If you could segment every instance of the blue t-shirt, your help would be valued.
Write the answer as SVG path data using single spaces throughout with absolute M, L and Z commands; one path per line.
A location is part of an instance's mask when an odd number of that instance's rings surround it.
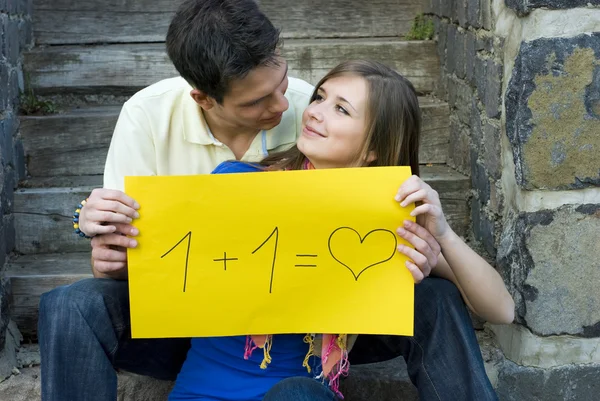
M 246 336 L 193 338 L 186 359 L 178 376 L 174 387 L 169 397 L 170 401 L 196 400 L 227 401 L 241 401 L 262 400 L 267 391 L 282 379 L 300 376 L 311 376 L 302 365 L 309 346 L 303 341 L 304 335 L 274 335 L 270 353 L 272 360 L 266 369 L 261 369 L 260 365 L 263 359 L 263 349 L 256 349 L 248 360 L 243 359 L 246 340 Z M 252 172 L 263 171 L 260 166 L 235 161 L 223 162 L 214 170 L 213 174 Z M 315 371 L 315 358 L 311 357 L 312 374 L 319 373 Z

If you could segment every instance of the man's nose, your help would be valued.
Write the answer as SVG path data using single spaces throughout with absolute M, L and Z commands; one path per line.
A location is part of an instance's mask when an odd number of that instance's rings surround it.
M 283 93 L 278 93 L 273 101 L 271 106 L 270 111 L 274 113 L 281 113 L 285 111 L 289 108 L 289 102 Z

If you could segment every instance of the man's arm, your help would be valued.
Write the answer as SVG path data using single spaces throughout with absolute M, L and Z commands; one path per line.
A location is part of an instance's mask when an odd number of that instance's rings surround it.
M 123 107 L 113 134 L 106 162 L 104 176 L 104 188 L 95 190 L 81 212 L 80 221 L 80 229 L 89 236 L 95 235 L 91 242 L 92 246 L 92 270 L 95 277 L 108 277 L 119 279 L 127 279 L 127 256 L 126 249 L 136 247 L 138 242 L 128 236 L 138 236 L 138 230 L 131 224 L 138 215 L 139 204 L 123 192 L 125 176 L 156 175 L 155 152 L 150 120 L 140 105 L 127 101 Z

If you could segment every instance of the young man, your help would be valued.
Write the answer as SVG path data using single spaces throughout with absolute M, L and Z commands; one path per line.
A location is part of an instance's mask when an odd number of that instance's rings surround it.
M 300 134 L 301 115 L 308 102 L 313 88 L 305 82 L 287 77 L 287 63 L 278 53 L 279 33 L 251 0 L 187 0 L 181 5 L 170 26 L 167 36 L 167 51 L 181 77 L 159 82 L 137 93 L 124 106 L 115 129 L 106 164 L 104 188 L 94 191 L 80 214 L 80 229 L 92 237 L 94 278 L 56 289 L 42 296 L 40 304 L 39 339 L 42 358 L 42 397 L 43 401 L 86 400 L 115 400 L 117 389 L 115 368 L 163 379 L 174 380 L 190 347 L 187 339 L 134 340 L 130 338 L 126 248 L 136 246 L 137 231 L 131 223 L 137 214 L 135 201 L 123 193 L 123 177 L 127 175 L 209 174 L 220 162 L 233 159 L 253 161 L 262 159 L 267 153 L 290 147 Z M 410 375 L 423 400 L 435 399 L 496 400 L 488 381 L 466 309 L 456 287 L 444 279 L 426 279 L 415 288 L 415 337 L 360 336 L 350 356 L 354 363 L 372 362 L 402 355 L 406 358 Z M 311 380 L 291 380 L 282 381 L 264 398 L 271 400 L 308 400 L 331 399 L 331 393 L 322 394 L 322 386 L 312 386 Z M 437 257 L 435 240 L 423 228 L 414 233 L 424 239 L 426 261 L 419 266 L 427 277 Z M 173 218 L 185 218 L 184 210 Z

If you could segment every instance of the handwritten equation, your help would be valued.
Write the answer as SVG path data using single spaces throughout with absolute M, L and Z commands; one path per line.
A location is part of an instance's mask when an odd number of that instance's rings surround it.
M 329 252 L 329 256 L 350 272 L 357 282 L 361 275 L 369 269 L 386 262 L 393 258 L 397 248 L 398 244 L 396 235 L 392 231 L 385 229 L 374 229 L 368 232 L 363 236 L 356 230 L 350 227 L 340 227 L 331 232 L 327 241 L 327 248 Z M 383 234 L 387 238 L 390 245 L 387 252 L 377 254 L 370 264 L 358 266 L 350 260 L 343 261 L 338 247 L 343 246 L 347 247 L 348 235 L 343 234 L 353 233 L 353 237 L 358 237 L 360 247 L 371 235 L 378 234 Z M 255 254 L 265 246 L 265 252 L 268 252 L 269 248 L 267 244 L 270 242 L 273 250 L 270 269 L 269 293 L 273 293 L 273 283 L 277 261 L 277 257 L 280 235 L 280 230 L 276 226 L 267 237 L 257 248 L 252 251 L 250 256 Z M 183 292 L 185 293 L 187 288 L 188 274 L 190 263 L 190 252 L 192 245 L 192 231 L 190 231 L 172 247 L 168 251 L 161 255 L 161 260 L 182 244 L 186 247 L 185 262 L 183 276 Z M 317 268 L 317 258 L 320 256 L 316 254 L 295 254 L 298 261 L 293 267 L 300 268 Z M 211 261 L 219 263 L 225 272 L 229 262 L 241 261 L 238 257 L 228 257 L 225 250 L 222 257 L 215 258 Z M 371 240 L 377 240 L 373 236 Z M 394 241 L 389 241 L 390 237 Z

